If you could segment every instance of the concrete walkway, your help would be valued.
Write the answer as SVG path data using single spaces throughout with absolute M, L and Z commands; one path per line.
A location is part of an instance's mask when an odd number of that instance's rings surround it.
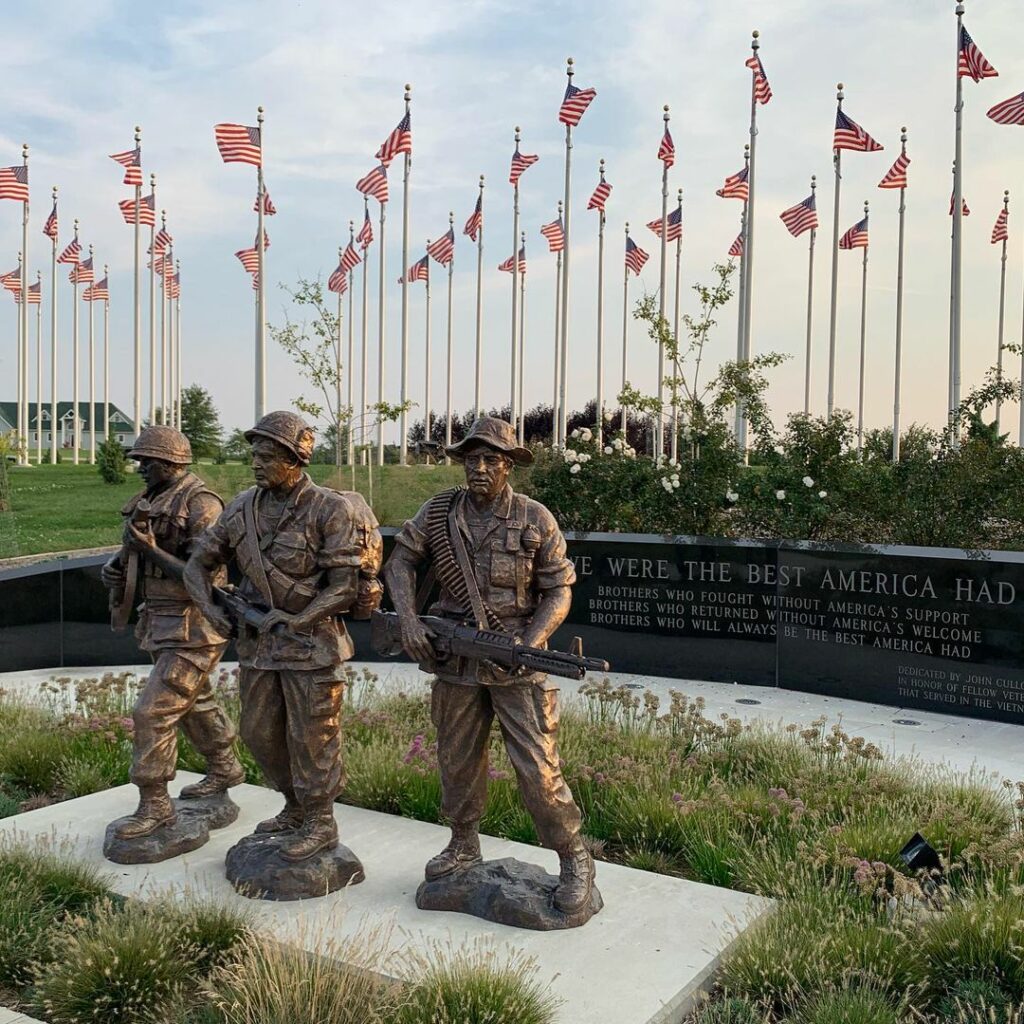
M 838 722 L 851 736 L 862 736 L 890 754 L 948 766 L 955 771 L 985 773 L 1015 781 L 1024 779 L 1024 726 L 1006 724 L 816 695 L 782 689 L 610 673 L 611 684 L 654 691 L 667 705 L 670 690 L 678 690 L 692 698 L 703 697 L 708 717 L 716 718 L 723 713 L 750 722 L 784 725 L 794 722 L 804 727 L 824 714 L 830 723 Z M 57 674 L 77 678 L 97 677 L 107 671 L 148 673 L 149 665 L 102 668 L 47 670 L 18 673 L 0 673 L 0 690 L 36 696 L 40 684 Z M 424 685 L 425 676 L 412 664 L 393 662 L 352 662 L 351 667 L 359 673 L 365 668 L 377 677 L 377 687 L 414 692 Z M 563 694 L 576 695 L 578 684 L 564 680 Z

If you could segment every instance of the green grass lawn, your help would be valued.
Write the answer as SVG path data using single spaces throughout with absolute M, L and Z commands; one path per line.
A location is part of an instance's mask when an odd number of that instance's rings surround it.
M 69 551 L 118 543 L 121 531 L 119 509 L 141 487 L 141 481 L 132 475 L 124 485 L 105 485 L 95 466 L 62 464 L 10 469 L 11 511 L 0 514 L 0 559 L 47 552 Z M 379 520 L 383 525 L 398 525 L 412 514 L 427 497 L 464 479 L 460 466 L 398 466 L 372 467 L 372 476 L 366 467 L 356 467 L 354 487 L 352 469 L 315 465 L 308 469 L 314 480 L 342 490 L 358 490 L 369 499 Z M 253 483 L 248 464 L 201 464 L 194 469 L 226 500 Z

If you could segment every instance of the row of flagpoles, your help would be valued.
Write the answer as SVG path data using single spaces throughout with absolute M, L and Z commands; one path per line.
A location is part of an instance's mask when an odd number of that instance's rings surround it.
M 110 157 L 125 168 L 123 183 L 134 188 L 134 196 L 118 202 L 124 221 L 134 227 L 133 414 L 135 435 L 143 428 L 140 286 L 140 227 L 150 226 L 149 422 L 163 421 L 181 427 L 180 261 L 175 261 L 163 213 L 160 231 L 156 233 L 156 175 L 150 175 L 150 195 L 142 197 L 141 128 L 135 127 L 134 148 Z M 110 351 L 109 314 L 110 290 L 107 264 L 99 281 L 95 278 L 93 246 L 84 259 L 76 218 L 71 242 L 59 248 L 58 187 L 52 187 L 52 208 L 42 229 L 51 246 L 50 324 L 50 463 L 58 461 L 58 411 L 59 377 L 57 265 L 68 265 L 72 294 L 72 461 L 77 464 L 80 458 L 80 361 L 79 284 L 87 285 L 80 298 L 89 304 L 88 329 L 88 462 L 95 463 L 97 447 L 96 398 L 96 342 L 93 303 L 103 302 L 102 436 L 110 437 Z M 14 295 L 17 315 L 17 401 L 18 464 L 29 463 L 32 412 L 30 396 L 28 305 L 36 305 L 35 449 L 37 463 L 43 459 L 42 276 L 38 271 L 36 284 L 28 285 L 29 198 L 28 145 L 24 145 L 21 164 L 0 169 L 0 198 L 22 203 L 22 243 L 18 268 L 0 276 L 0 284 Z M 155 274 L 160 276 L 161 309 L 158 348 Z

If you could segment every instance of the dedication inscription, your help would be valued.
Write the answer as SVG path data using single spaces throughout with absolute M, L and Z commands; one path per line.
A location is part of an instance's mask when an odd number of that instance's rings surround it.
M 831 551 L 784 545 L 779 550 L 780 598 L 790 598 L 798 613 L 779 627 L 779 686 L 905 707 L 1024 723 L 1024 556 L 1007 552 L 968 553 L 910 548 L 879 548 L 868 551 Z

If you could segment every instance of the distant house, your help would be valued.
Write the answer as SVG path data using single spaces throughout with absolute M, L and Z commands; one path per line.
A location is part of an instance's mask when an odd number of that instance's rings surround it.
M 57 442 L 59 448 L 73 448 L 77 437 L 79 448 L 86 450 L 92 449 L 92 438 L 89 428 L 89 416 L 90 406 L 88 402 L 79 402 L 77 419 L 73 402 L 57 402 Z M 30 449 L 35 446 L 41 429 L 43 446 L 49 448 L 53 435 L 49 404 L 44 403 L 41 412 L 41 425 L 38 421 L 36 403 L 29 402 L 29 433 L 27 444 Z M 114 404 L 109 403 L 110 435 L 127 447 L 135 442 L 134 420 Z M 0 433 L 10 433 L 16 429 L 17 419 L 17 402 L 0 402 Z M 105 435 L 104 413 L 105 404 L 97 401 L 94 405 L 97 447 Z

